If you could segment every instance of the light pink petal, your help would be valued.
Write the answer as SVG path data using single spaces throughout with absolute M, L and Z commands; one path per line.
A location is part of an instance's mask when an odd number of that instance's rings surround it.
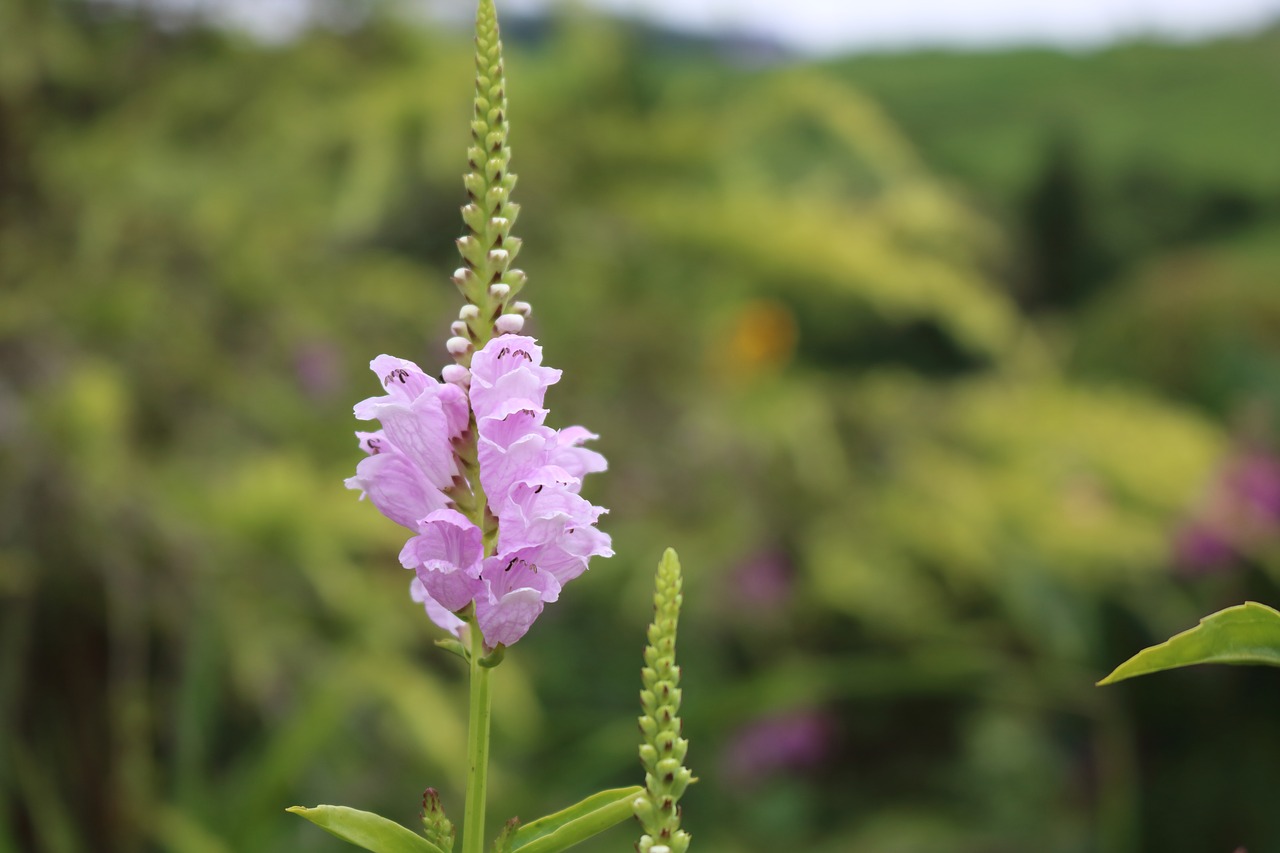
M 411 596 L 414 601 L 424 604 L 426 612 L 431 620 L 437 625 L 446 631 L 461 639 L 464 622 L 430 596 L 420 580 L 416 576 L 411 583 L 410 590 Z
M 407 542 L 400 555 L 402 565 L 414 570 L 429 595 L 449 611 L 456 611 L 466 606 L 484 588 L 479 579 L 483 554 L 482 533 L 476 525 L 456 510 L 444 509 L 431 513 L 418 524 L 421 533 Z
M 544 603 L 539 593 L 532 589 L 519 589 L 510 593 L 493 603 L 483 600 L 477 603 L 477 621 L 488 648 L 496 648 L 499 644 L 507 646 L 512 645 L 524 636 L 542 611 Z
M 594 525 L 603 509 L 593 506 L 575 492 L 579 481 L 560 468 L 546 466 L 531 476 L 514 484 L 510 490 L 508 502 L 499 514 L 499 548 L 504 550 L 533 545 L 544 545 L 559 537 L 567 529 Z
M 383 396 L 366 398 L 355 406 L 354 413 L 359 420 L 380 420 L 383 435 L 394 443 L 423 473 L 431 484 L 440 489 L 448 488 L 457 472 L 451 441 L 466 429 L 469 417 L 465 392 L 453 385 L 443 384 L 424 373 L 413 362 L 381 354 L 370 365 L 388 392 Z
M 564 469 L 571 475 L 580 479 L 589 473 L 601 472 L 607 470 L 607 462 L 604 456 L 595 451 L 580 447 L 583 442 L 595 439 L 599 437 L 580 426 L 573 426 L 558 431 L 554 445 L 548 455 L 547 463 Z
M 561 586 L 551 573 L 540 569 L 532 559 L 536 554 L 532 551 L 515 552 L 485 559 L 483 574 L 487 594 L 478 597 L 476 603 L 477 620 L 487 645 L 492 648 L 499 644 L 511 645 L 522 637 L 540 614 L 545 603 L 557 600 Z
M 568 528 L 559 536 L 547 543 L 539 550 L 537 564 L 541 570 L 551 573 L 562 586 L 584 573 L 588 567 L 590 558 L 595 556 L 607 558 L 613 556 L 610 537 L 591 525 L 573 528 Z
M 478 454 L 481 480 L 491 507 L 498 513 L 503 512 L 512 484 L 529 476 L 545 465 L 549 443 L 555 434 L 547 427 L 536 425 L 529 416 L 516 414 L 502 421 L 487 420 L 483 422 L 478 443 Z
M 410 404 L 396 403 L 380 404 L 374 414 L 382 424 L 385 435 L 420 468 L 430 482 L 439 488 L 447 488 L 458 471 L 452 448 L 448 421 L 439 398 L 432 394 L 427 394 Z
M 412 530 L 416 530 L 418 520 L 447 505 L 448 499 L 440 490 L 435 488 L 407 458 L 392 447 L 360 461 L 355 475 L 344 482 L 348 488 L 361 490 L 384 516 Z
M 439 387 L 437 391 L 441 406 L 446 418 L 447 429 L 451 439 L 460 435 L 468 428 L 470 416 L 470 409 L 466 392 L 456 385 L 446 384 Z
M 356 417 L 363 420 L 372 419 L 361 415 L 360 408 L 378 400 L 397 401 L 408 403 L 420 396 L 431 385 L 437 384 L 435 379 L 427 375 L 413 362 L 384 354 L 372 359 L 370 366 L 384 389 L 386 396 L 370 398 L 357 405 Z
M 520 368 L 499 376 L 491 387 L 473 380 L 471 399 L 477 418 L 503 417 L 511 411 L 519 409 L 542 410 L 549 381 L 531 369 Z
M 493 416 L 510 400 L 518 399 L 535 408 L 541 408 L 547 387 L 560 379 L 561 371 L 541 366 L 542 350 L 531 337 L 517 335 L 503 335 L 493 339 L 479 352 L 473 356 L 472 364 L 471 405 L 478 419 Z

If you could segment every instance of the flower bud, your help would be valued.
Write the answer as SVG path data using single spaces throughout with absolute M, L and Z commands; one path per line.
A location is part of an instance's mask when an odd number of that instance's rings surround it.
M 448 819 L 441 804 L 438 792 L 433 788 L 428 788 L 423 794 L 423 809 L 422 813 L 423 833 L 428 840 L 439 848 L 452 849 L 455 830 L 452 824 Z
M 468 326 L 463 320 L 453 321 L 450 328 L 451 332 L 454 336 L 466 337 L 468 333 Z
M 488 254 L 489 261 L 496 264 L 503 264 L 507 262 L 509 258 L 509 254 L 507 250 L 503 249 L 493 249 Z
M 528 318 L 532 312 L 532 307 L 530 303 L 523 301 L 515 301 L 511 307 L 514 312 Z
M 466 387 L 470 382 L 470 371 L 464 366 L 457 364 L 451 364 L 444 367 L 441 374 L 444 382 Z
M 524 321 L 523 315 L 515 314 L 504 314 L 497 318 L 494 324 L 497 331 L 501 334 L 513 334 L 518 333 L 523 329 Z
M 498 300 L 505 300 L 509 295 L 511 290 L 509 286 L 502 283 L 490 285 L 489 292 L 490 296 Z
M 465 355 L 471 350 L 472 346 L 471 342 L 466 337 L 456 336 L 450 338 L 446 343 L 446 347 L 449 352 L 456 357 Z

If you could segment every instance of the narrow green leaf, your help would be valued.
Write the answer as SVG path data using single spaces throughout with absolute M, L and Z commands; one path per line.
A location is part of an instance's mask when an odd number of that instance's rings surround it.
M 1178 634 L 1163 643 L 1143 650 L 1118 667 L 1098 684 L 1105 685 L 1129 678 L 1168 669 L 1204 663 L 1253 664 L 1280 666 L 1280 612 L 1256 602 L 1248 602 L 1207 616 L 1196 627 Z
M 585 840 L 631 817 L 633 800 L 644 792 L 640 785 L 608 790 L 593 795 L 570 807 L 522 826 L 515 833 L 511 849 L 520 853 L 557 853 Z
M 330 833 L 338 837 L 373 853 L 444 853 L 439 847 L 420 835 L 394 822 L 375 814 L 340 806 L 322 805 L 312 808 L 297 806 L 290 807 L 286 811 L 300 815 Z

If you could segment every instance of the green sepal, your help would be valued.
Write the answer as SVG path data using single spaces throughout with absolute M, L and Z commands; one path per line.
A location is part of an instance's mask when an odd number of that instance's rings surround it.
M 463 644 L 455 638 L 450 637 L 435 640 L 434 644 L 439 647 L 460 657 L 465 661 L 469 661 L 469 653 Z
M 372 813 L 341 806 L 321 805 L 313 808 L 298 806 L 289 807 L 286 811 L 300 815 L 331 834 L 373 853 L 445 853 L 442 849 L 420 835 L 388 819 Z
M 625 788 L 606 790 L 590 796 L 570 807 L 522 826 L 515 832 L 510 849 L 514 853 L 559 853 L 632 817 L 633 801 L 644 792 L 640 785 Z
M 1255 601 L 1218 611 L 1202 619 L 1198 626 L 1178 634 L 1163 643 L 1142 650 L 1117 668 L 1097 685 L 1106 685 L 1137 676 L 1174 668 L 1206 663 L 1280 665 L 1280 612 Z
M 479 660 L 479 665 L 483 667 L 490 668 L 498 666 L 504 658 L 505 654 L 505 645 L 499 644 L 493 651 Z

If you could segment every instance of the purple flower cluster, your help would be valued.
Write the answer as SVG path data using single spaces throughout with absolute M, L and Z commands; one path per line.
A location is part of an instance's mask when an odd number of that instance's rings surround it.
M 1242 557 L 1248 557 L 1273 546 L 1280 531 L 1280 457 L 1266 451 L 1247 449 L 1235 452 L 1227 461 L 1194 514 L 1183 523 L 1173 536 L 1175 564 L 1187 573 L 1200 573 L 1226 568 Z
M 579 426 L 557 431 L 545 426 L 544 394 L 560 377 L 560 371 L 542 366 L 542 350 L 529 336 L 501 335 L 474 354 L 470 371 L 454 366 L 445 370 L 446 383 L 436 381 L 411 362 L 382 354 L 370 364 L 389 393 L 364 400 L 355 407 L 356 418 L 381 422 L 381 431 L 356 434 L 368 454 L 345 484 L 364 493 L 384 515 L 416 533 L 402 548 L 400 563 L 416 573 L 410 592 L 439 626 L 456 634 L 464 623 L 455 614 L 470 605 L 488 648 L 513 644 L 525 634 L 547 603 L 557 600 L 561 587 L 584 572 L 592 556 L 611 556 L 610 538 L 594 527 L 603 510 L 579 496 L 583 476 L 607 468 L 603 456 L 580 445 L 596 436 Z M 497 535 L 487 554 L 484 530 L 456 508 L 448 494 L 469 489 L 456 451 L 474 438 L 479 480 L 489 512 L 497 521 Z M 477 435 L 469 434 L 473 417 Z
M 782 773 L 814 771 L 831 756 L 837 733 L 833 719 L 823 711 L 803 709 L 754 720 L 732 734 L 722 757 L 724 773 L 744 788 L 750 788 Z

